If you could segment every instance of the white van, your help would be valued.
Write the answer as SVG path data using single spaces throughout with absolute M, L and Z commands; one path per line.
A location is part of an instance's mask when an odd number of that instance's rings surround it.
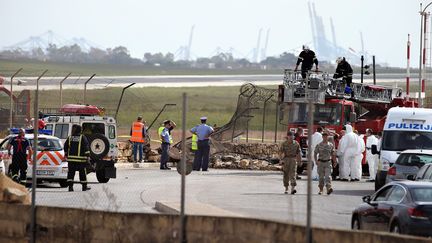
M 116 178 L 116 171 L 115 164 L 117 161 L 118 152 L 116 128 L 116 122 L 113 117 L 86 115 L 49 115 L 43 119 L 46 124 L 45 128 L 53 131 L 51 135 L 58 137 L 63 143 L 72 132 L 72 125 L 80 125 L 82 128 L 82 133 L 88 138 L 90 145 L 90 165 L 87 169 L 88 172 L 95 172 L 98 182 L 103 183 L 107 183 L 110 178 Z
M 375 183 L 375 189 L 377 190 L 382 187 L 385 183 L 388 170 L 395 162 L 401 152 L 408 149 L 432 149 L 432 109 L 418 108 L 396 107 L 389 109 L 383 131 L 383 135 L 380 146 L 378 168 Z

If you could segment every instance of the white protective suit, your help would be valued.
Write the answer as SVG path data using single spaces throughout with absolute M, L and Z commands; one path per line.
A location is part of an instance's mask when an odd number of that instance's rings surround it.
M 366 160 L 368 164 L 369 170 L 369 179 L 371 180 L 375 180 L 378 164 L 378 155 L 373 155 L 371 149 L 372 145 L 377 145 L 378 147 L 378 138 L 373 135 L 369 136 L 368 135 L 366 142 Z
M 344 174 L 340 175 L 341 179 L 348 179 L 351 172 L 351 179 L 355 179 L 358 174 L 358 166 L 356 166 L 356 161 L 358 161 L 359 155 L 362 149 L 362 145 L 361 145 L 359 136 L 353 132 L 353 129 L 351 125 L 346 125 L 346 133 L 342 138 L 339 143 L 339 152 L 343 157 L 343 173 Z M 360 167 L 361 165 L 361 159 L 360 161 Z
M 355 158 L 354 163 L 356 163 L 351 166 L 351 178 L 360 180 L 362 176 L 362 166 L 363 154 L 365 150 L 365 146 L 364 139 L 363 135 L 360 136 L 358 135 L 357 134 L 359 146 L 356 157 Z
M 317 145 L 322 142 L 322 134 L 318 132 L 315 132 L 312 136 L 312 142 L 311 146 L 312 152 L 312 159 L 314 163 L 313 166 L 312 175 L 312 179 L 318 179 L 317 165 L 313 155 L 314 155 L 314 151 Z
M 339 172 L 339 179 L 349 179 L 349 174 L 346 174 L 345 168 L 345 164 L 343 158 L 344 156 L 342 152 L 341 151 L 341 146 L 342 138 L 345 136 L 342 136 L 339 141 L 338 147 L 336 153 L 338 158 Z

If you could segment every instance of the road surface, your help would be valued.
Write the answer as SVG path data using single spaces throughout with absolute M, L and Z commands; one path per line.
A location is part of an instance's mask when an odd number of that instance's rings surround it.
M 306 224 L 306 182 L 304 178 L 298 182 L 297 195 L 283 194 L 282 177 L 281 172 L 238 170 L 212 170 L 208 172 L 196 172 L 187 176 L 186 194 L 186 207 L 188 212 L 198 205 L 204 208 L 209 208 L 215 215 L 214 209 L 233 215 Z M 80 184 L 75 184 L 75 192 L 67 192 L 67 188 L 60 188 L 55 184 L 42 185 L 37 188 L 37 205 L 44 205 L 82 208 L 129 212 L 158 213 L 155 209 L 156 202 L 170 202 L 178 205 L 180 198 L 180 176 L 175 170 L 163 171 L 154 166 L 145 168 L 133 168 L 129 166 L 129 168 L 118 168 L 118 178 L 110 180 L 107 184 L 97 184 L 94 174 L 89 175 L 92 189 L 87 192 L 82 192 Z M 332 195 L 318 195 L 317 181 L 313 185 L 313 225 L 348 229 L 350 226 L 351 212 L 361 201 L 362 196 L 373 193 L 373 183 L 361 182 L 354 183 L 337 181 L 333 183 L 335 191 Z

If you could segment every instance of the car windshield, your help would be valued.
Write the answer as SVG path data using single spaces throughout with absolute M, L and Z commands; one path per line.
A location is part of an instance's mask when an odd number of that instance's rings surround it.
M 428 188 L 415 188 L 411 189 L 411 191 L 414 201 L 419 202 L 432 202 L 432 187 Z
M 340 104 L 326 104 L 324 105 L 315 105 L 314 118 L 315 124 L 328 125 L 338 125 L 340 124 L 342 109 L 341 111 L 342 105 Z M 298 124 L 306 124 L 308 121 L 308 109 L 307 104 L 293 103 L 289 109 L 288 122 Z
M 395 151 L 401 151 L 409 149 L 432 149 L 432 132 L 407 131 L 385 131 L 383 135 L 382 144 L 382 150 Z
M 41 151 L 61 151 L 62 149 L 62 147 L 60 143 L 60 140 L 56 139 L 46 138 L 38 138 L 38 150 Z M 33 138 L 32 140 L 31 138 L 30 141 L 33 147 L 34 142 Z
M 416 166 L 420 167 L 426 164 L 432 163 L 432 155 L 422 154 L 410 154 L 404 153 L 400 155 L 396 161 L 396 164 L 410 166 Z

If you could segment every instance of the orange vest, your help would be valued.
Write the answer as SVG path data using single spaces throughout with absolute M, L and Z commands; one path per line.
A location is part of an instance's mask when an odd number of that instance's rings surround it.
M 131 139 L 129 139 L 133 142 L 137 142 L 144 143 L 143 133 L 144 125 L 143 123 L 139 122 L 134 122 L 132 125 L 132 132 Z

